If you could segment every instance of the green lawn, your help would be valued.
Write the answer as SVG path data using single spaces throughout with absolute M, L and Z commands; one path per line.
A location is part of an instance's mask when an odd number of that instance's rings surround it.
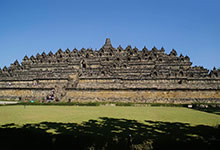
M 2 106 L 0 109 L 0 124 L 5 124 L 12 123 L 19 124 L 34 123 L 38 123 L 43 121 L 56 122 L 62 122 L 66 123 L 69 122 L 80 123 L 83 121 L 87 121 L 91 119 L 97 119 L 101 117 L 121 118 L 128 119 L 136 120 L 140 122 L 144 122 L 146 120 L 157 121 L 176 122 L 189 123 L 192 125 L 206 125 L 215 126 L 220 123 L 220 116 L 213 114 L 194 110 L 180 107 L 128 107 L 96 106 L 98 107 L 90 106 L 92 107 L 84 106 L 28 106 L 27 105 L 25 109 L 24 106 Z
M 220 115 L 198 111 L 181 107 L 132 107 L 96 106 L 38 106 L 25 106 L 18 105 L 16 106 L 0 106 L 0 135 L 1 149 L 16 149 L 20 148 L 25 149 L 31 148 L 40 149 L 112 149 L 116 150 L 131 149 L 135 150 L 148 149 L 210 149 L 218 149 L 220 145 Z

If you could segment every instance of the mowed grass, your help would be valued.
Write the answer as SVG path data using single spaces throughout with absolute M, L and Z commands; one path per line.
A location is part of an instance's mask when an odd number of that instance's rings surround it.
M 18 106 L 0 106 L 0 125 L 8 124 L 12 123 L 16 124 L 21 125 L 29 123 L 52 122 L 73 123 L 81 123 L 92 119 L 97 120 L 102 117 L 125 119 L 135 120 L 144 124 L 146 120 L 154 121 L 175 122 L 188 123 L 193 126 L 198 125 L 202 125 L 215 126 L 220 124 L 220 115 L 217 115 L 209 113 L 194 110 L 181 107 L 132 107 L 96 106 L 98 107 L 90 106 L 30 106 L 25 106 L 27 107 L 16 105 Z

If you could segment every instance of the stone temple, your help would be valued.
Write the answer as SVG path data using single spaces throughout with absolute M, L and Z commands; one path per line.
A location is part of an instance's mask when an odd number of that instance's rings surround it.
M 111 44 L 110 39 L 106 39 L 105 45 L 98 50 L 86 49 L 82 48 L 81 50 L 74 49 L 72 51 L 68 49 L 63 52 L 60 48 L 54 55 L 52 52 L 39 54 L 29 57 L 25 56 L 20 65 L 17 60 L 7 68 L 0 69 L 0 99 L 9 100 L 37 100 L 44 101 L 51 92 L 54 94 L 54 101 L 75 101 L 86 102 L 90 101 L 133 102 L 141 102 L 177 103 L 208 102 L 213 103 L 220 102 L 220 71 L 214 69 L 210 71 L 202 67 L 193 67 L 189 57 L 181 55 L 179 57 L 174 49 L 168 54 L 166 54 L 164 48 L 158 49 L 154 47 L 149 51 L 145 46 L 142 50 L 128 46 L 124 49 L 120 46 L 116 49 Z

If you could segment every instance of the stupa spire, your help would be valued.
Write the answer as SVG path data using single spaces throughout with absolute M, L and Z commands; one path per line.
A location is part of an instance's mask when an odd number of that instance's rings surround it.
M 105 48 L 109 48 L 113 46 L 112 45 L 110 39 L 111 38 L 106 38 L 106 39 L 105 43 L 103 47 Z

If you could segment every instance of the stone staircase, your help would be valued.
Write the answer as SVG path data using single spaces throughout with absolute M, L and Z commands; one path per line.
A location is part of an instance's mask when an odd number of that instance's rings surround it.
M 56 85 L 56 86 L 54 90 L 55 90 L 55 96 L 54 94 L 55 98 L 55 101 L 63 101 L 66 95 L 66 89 L 65 91 L 66 85 L 67 84 L 60 84 Z

